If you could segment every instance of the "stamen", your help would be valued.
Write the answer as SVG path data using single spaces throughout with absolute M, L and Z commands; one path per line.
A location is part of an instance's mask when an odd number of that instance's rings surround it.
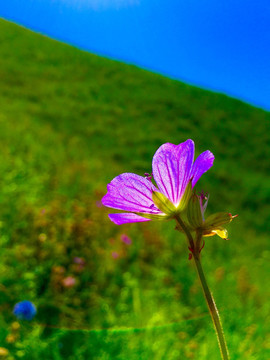
M 208 193 L 207 193 L 203 191 L 199 192 L 199 193 L 201 200 L 207 200 Z
M 209 199 L 209 194 L 203 191 L 199 192 L 199 198 L 200 204 L 203 220 L 204 221 L 205 221 L 204 214 L 206 210 Z M 204 199 L 205 201 L 203 204 Z

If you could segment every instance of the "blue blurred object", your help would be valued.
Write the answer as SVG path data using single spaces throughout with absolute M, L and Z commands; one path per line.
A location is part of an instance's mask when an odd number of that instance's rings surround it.
M 32 320 L 35 315 L 36 315 L 37 311 L 35 305 L 31 302 L 27 300 L 25 300 L 15 304 L 13 311 L 14 315 L 20 320 Z

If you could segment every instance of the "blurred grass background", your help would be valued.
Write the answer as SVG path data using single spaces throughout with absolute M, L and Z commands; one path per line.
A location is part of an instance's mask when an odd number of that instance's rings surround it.
M 165 142 L 180 143 L 191 137 L 195 142 L 197 155 L 209 148 L 216 158 L 213 168 L 199 181 L 197 188 L 210 193 L 209 212 L 228 211 L 239 216 L 229 227 L 230 241 L 226 242 L 217 237 L 207 238 L 201 259 L 220 311 L 232 359 L 266 360 L 270 358 L 270 333 L 269 275 L 270 265 L 269 232 L 270 188 L 269 184 L 270 114 L 223 95 L 203 90 L 124 64 L 95 56 L 29 31 L 14 24 L 0 20 L 0 142 L 1 146 L 0 177 L 0 245 L 0 346 L 8 350 L 7 359 L 154 359 L 186 359 L 215 360 L 219 358 L 219 352 L 211 322 L 192 262 L 188 261 L 188 251 L 184 237 L 175 231 L 173 222 L 116 226 L 107 219 L 108 210 L 100 206 L 100 200 L 106 191 L 106 184 L 121 172 L 150 173 L 152 157 L 159 146 Z M 38 314 L 33 322 L 17 324 L 11 312 L 15 303 L 25 299 L 31 300 L 38 307 Z M 124 233 L 133 243 L 129 245 L 120 240 Z M 64 280 L 71 277 L 76 284 L 67 286 Z M 81 265 L 74 263 L 75 256 L 83 260 Z

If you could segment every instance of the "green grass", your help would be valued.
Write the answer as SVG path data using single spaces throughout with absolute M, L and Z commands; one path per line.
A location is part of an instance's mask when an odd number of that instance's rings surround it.
M 270 198 L 269 175 L 270 135 L 270 114 L 228 97 L 189 86 L 131 66 L 92 55 L 34 33 L 1 19 L 0 24 L 0 142 L 1 146 L 0 177 L 0 242 L 1 246 L 0 273 L 0 346 L 9 349 L 8 359 L 116 359 L 169 360 L 182 359 L 217 360 L 219 352 L 211 322 L 192 262 L 188 261 L 188 251 L 184 237 L 175 231 L 173 222 L 161 223 L 134 224 L 118 227 L 108 221 L 108 210 L 97 206 L 110 180 L 121 172 L 134 172 L 142 175 L 151 171 L 152 156 L 158 147 L 165 142 L 180 143 L 191 137 L 195 142 L 197 155 L 208 148 L 215 154 L 215 165 L 199 182 L 197 187 L 210 193 L 209 212 L 228 211 L 239 216 L 229 227 L 230 241 L 226 242 L 217 237 L 207 238 L 201 259 L 220 310 L 232 360 L 266 360 L 270 358 L 270 339 L 267 327 L 270 312 L 268 279 L 270 268 L 269 230 Z M 16 331 L 12 309 L 15 303 L 24 299 L 32 300 L 37 306 L 38 313 L 34 321 L 26 324 L 22 322 Z M 62 285 L 63 278 L 69 275 L 76 277 L 76 285 L 69 289 Z M 80 271 L 73 262 L 74 255 L 86 260 L 85 268 Z M 132 245 L 127 246 L 119 239 L 124 232 L 132 239 Z M 113 259 L 112 251 L 119 252 L 119 258 Z

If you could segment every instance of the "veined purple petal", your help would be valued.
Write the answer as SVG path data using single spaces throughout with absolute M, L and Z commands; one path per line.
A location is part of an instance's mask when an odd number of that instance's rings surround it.
M 102 204 L 109 207 L 121 210 L 137 212 L 149 213 L 154 214 L 161 214 L 160 210 L 154 205 L 152 198 L 152 191 L 158 191 L 158 189 L 148 180 L 141 176 L 135 174 L 129 173 L 125 173 L 118 176 L 111 181 L 107 186 L 108 192 L 102 199 Z
M 190 174 L 194 157 L 194 144 L 192 140 L 188 140 L 183 143 L 176 145 L 170 143 L 166 143 L 157 150 L 154 156 L 152 165 L 154 178 L 158 187 L 163 194 L 177 206 L 185 190 L 190 178 Z
M 148 219 L 140 216 L 133 213 L 118 213 L 114 214 L 109 214 L 109 219 L 117 225 L 120 225 L 128 223 L 141 222 L 149 221 L 152 219 Z
M 208 150 L 198 156 L 198 157 L 194 163 L 191 172 L 191 177 L 193 177 L 192 182 L 192 187 L 194 187 L 197 182 L 202 175 L 204 173 L 212 167 L 214 160 L 214 155 Z

